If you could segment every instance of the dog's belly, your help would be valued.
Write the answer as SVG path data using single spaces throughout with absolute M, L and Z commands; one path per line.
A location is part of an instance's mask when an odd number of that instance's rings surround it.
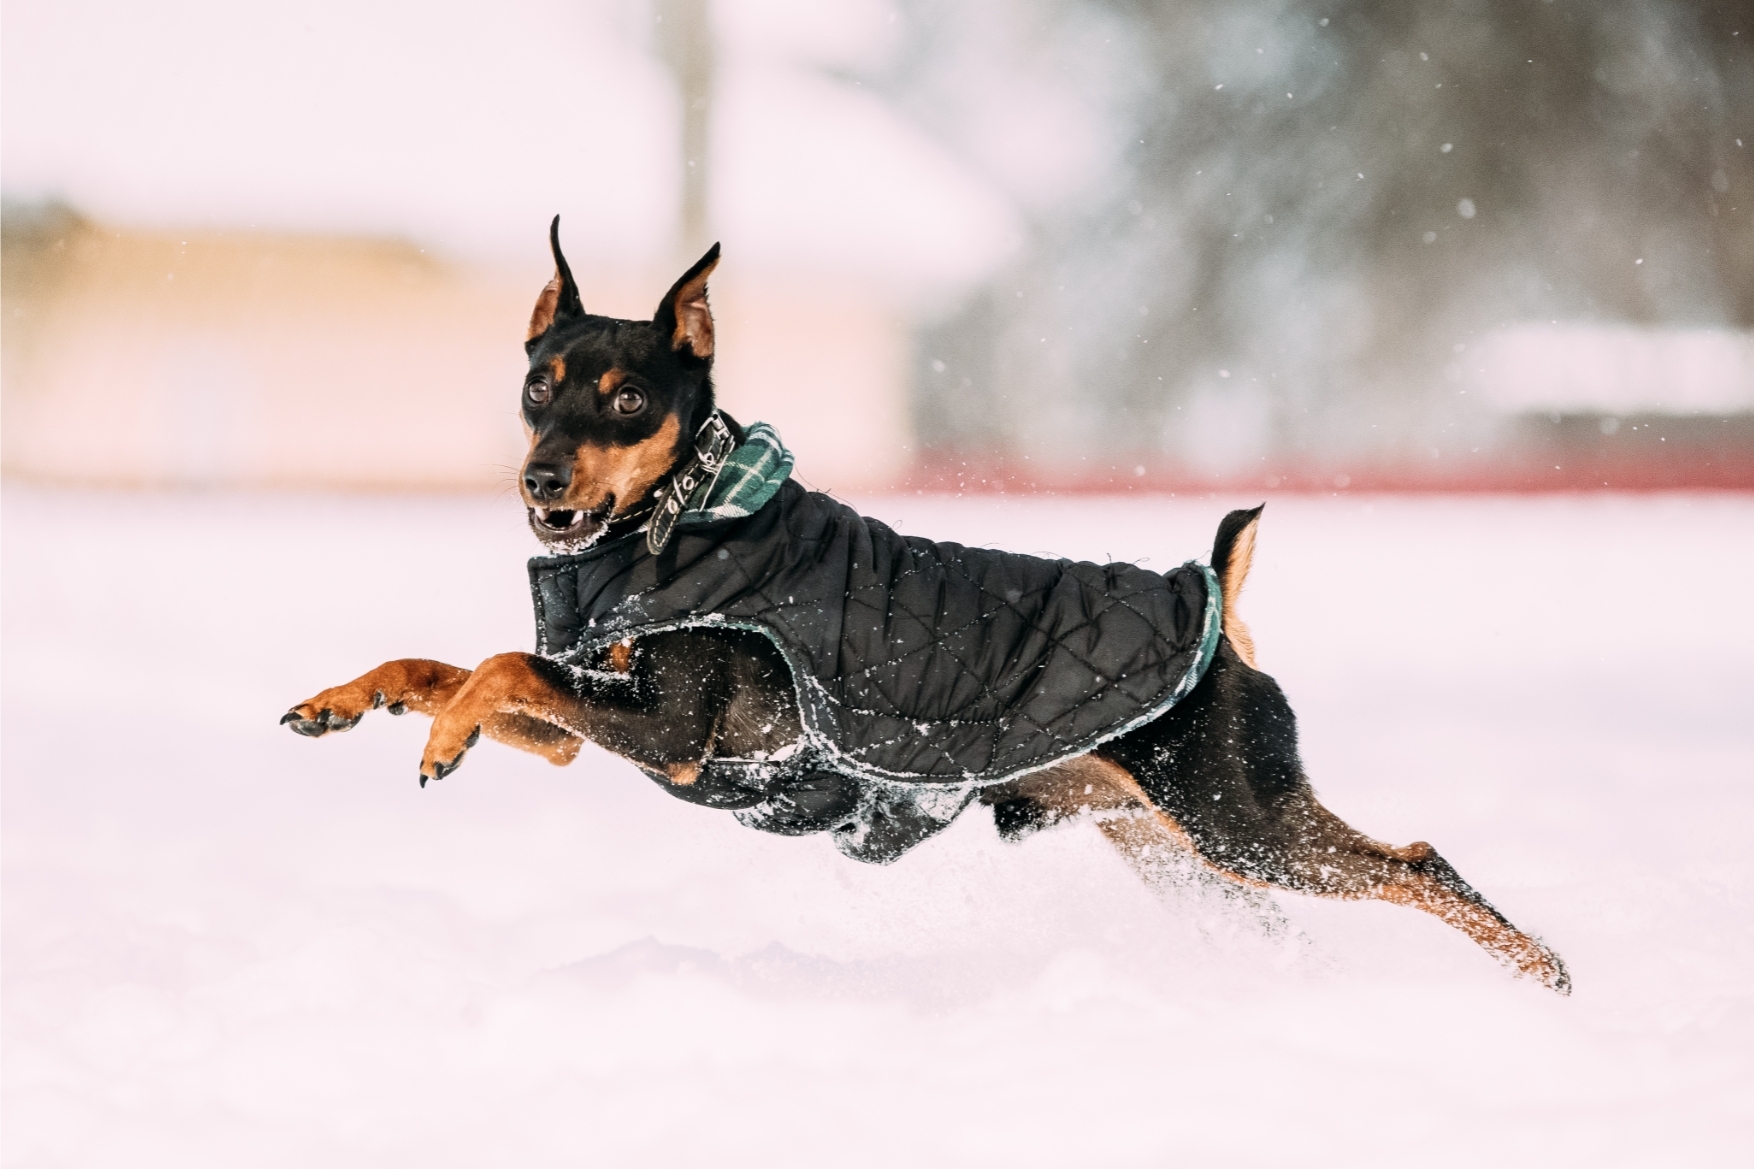
M 766 802 L 773 805 L 782 821 L 798 825 L 786 834 L 821 831 L 834 827 L 838 818 L 844 819 L 856 807 L 862 786 L 857 779 L 802 762 L 740 759 L 711 759 L 704 761 L 686 782 L 680 782 L 660 770 L 641 769 L 673 797 L 702 806 L 730 810 L 750 809 Z
M 866 863 L 888 863 L 949 825 L 976 796 L 976 789 L 940 784 L 873 783 L 826 768 L 810 757 L 795 757 L 782 762 L 722 759 L 703 762 L 691 782 L 678 783 L 662 772 L 641 768 L 674 797 L 699 805 L 732 811 L 741 824 L 765 832 L 793 836 L 829 832 L 841 853 Z

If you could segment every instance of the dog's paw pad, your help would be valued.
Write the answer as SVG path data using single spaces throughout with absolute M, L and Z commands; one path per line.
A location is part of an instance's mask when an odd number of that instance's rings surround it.
M 307 737 L 320 737 L 331 729 L 326 717 L 331 713 L 326 710 L 320 712 L 313 718 L 306 718 L 299 710 L 295 709 L 286 713 L 280 721 L 281 725 L 287 725 L 294 733 Z
M 429 765 L 424 765 L 421 771 L 421 783 L 423 787 L 428 779 L 441 780 L 456 771 L 461 765 L 467 753 L 468 748 L 474 745 L 479 739 L 479 728 L 477 728 L 465 742 L 464 746 L 450 761 L 435 760 Z M 428 766 L 431 770 L 429 775 L 427 770 Z
M 318 713 L 318 721 L 323 722 L 328 730 L 338 732 L 350 730 L 362 720 L 364 714 L 356 715 L 350 719 L 342 716 L 328 709 L 324 709 Z

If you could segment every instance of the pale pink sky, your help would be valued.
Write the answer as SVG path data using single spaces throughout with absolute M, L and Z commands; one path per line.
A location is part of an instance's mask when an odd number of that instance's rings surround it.
M 585 254 L 637 263 L 669 255 L 675 218 L 677 95 L 650 49 L 648 6 L 611 0 L 529 0 L 493 6 L 316 0 L 290 6 L 183 0 L 138 5 L 102 0 L 19 0 L 4 11 L 4 186 L 10 196 L 59 196 L 106 221 L 157 226 L 227 226 L 398 235 L 453 255 L 496 261 L 526 253 L 533 227 L 562 212 L 571 244 Z M 983 158 L 959 157 L 858 84 L 829 75 L 879 67 L 899 42 L 894 12 L 880 0 L 814 6 L 801 0 L 734 0 L 714 7 L 720 54 L 715 133 L 714 228 L 750 262 L 859 271 L 917 292 L 959 287 L 991 271 L 1021 240 L 1020 207 L 1088 182 L 1095 155 L 1090 119 L 1053 94 L 1022 92 L 993 98 L 1029 122 L 1010 135 L 984 134 Z

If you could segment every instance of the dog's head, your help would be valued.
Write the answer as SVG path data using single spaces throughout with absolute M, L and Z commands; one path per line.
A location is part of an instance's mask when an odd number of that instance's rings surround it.
M 538 298 L 525 344 L 530 363 L 520 405 L 530 444 L 520 477 L 521 492 L 536 536 L 559 551 L 583 549 L 597 540 L 614 521 L 641 512 L 670 472 L 689 454 L 693 437 L 715 408 L 711 372 L 715 332 L 707 298 L 707 280 L 720 258 L 717 243 L 666 293 L 651 321 L 624 320 L 587 314 L 558 240 L 558 215 L 551 226 L 551 246 L 557 272 Z

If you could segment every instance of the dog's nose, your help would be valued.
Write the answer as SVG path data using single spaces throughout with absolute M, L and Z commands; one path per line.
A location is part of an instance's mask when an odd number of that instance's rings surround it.
M 571 481 L 571 467 L 564 464 L 530 464 L 524 469 L 523 484 L 530 498 L 537 503 L 544 503 L 559 499 L 566 491 Z

